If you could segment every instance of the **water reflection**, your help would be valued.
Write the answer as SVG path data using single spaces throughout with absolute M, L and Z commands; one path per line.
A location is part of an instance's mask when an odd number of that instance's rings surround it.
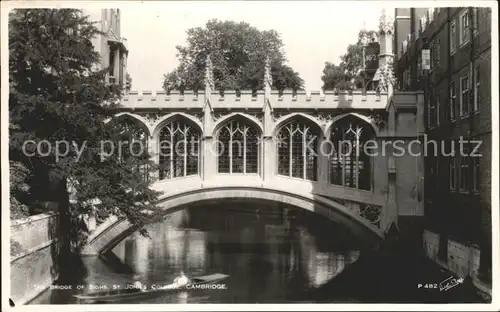
M 151 237 L 147 239 L 136 232 L 116 246 L 106 261 L 98 258 L 84 258 L 90 273 L 86 280 L 86 285 L 125 285 L 135 278 L 147 285 L 159 283 L 170 283 L 181 270 L 191 277 L 215 273 L 222 273 L 231 276 L 224 281 L 227 290 L 199 290 L 147 299 L 141 299 L 140 303 L 182 303 L 205 302 L 239 303 L 266 302 L 291 302 L 301 300 L 307 300 L 312 290 L 319 289 L 342 272 L 344 268 L 356 261 L 360 254 L 355 245 L 349 245 L 352 240 L 345 232 L 319 217 L 296 212 L 284 216 L 281 209 L 267 209 L 268 214 L 256 214 L 252 208 L 235 210 L 223 206 L 216 208 L 193 207 L 172 214 L 163 222 L 148 225 L 147 229 Z M 61 303 L 58 299 L 51 298 L 48 302 Z M 120 261 L 122 270 L 116 270 Z

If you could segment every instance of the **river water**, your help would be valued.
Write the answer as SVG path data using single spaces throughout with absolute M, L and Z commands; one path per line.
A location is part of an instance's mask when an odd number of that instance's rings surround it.
M 193 290 L 120 303 L 250 303 L 359 302 L 386 300 L 406 301 L 421 300 L 414 295 L 396 294 L 393 290 L 408 286 L 416 294 L 416 282 L 408 278 L 402 281 L 394 277 L 388 282 L 380 273 L 379 262 L 368 260 L 358 261 L 363 252 L 346 230 L 321 217 L 280 206 L 264 207 L 260 205 L 239 203 L 236 210 L 232 204 L 219 204 L 213 207 L 193 207 L 176 212 L 167 216 L 164 221 L 146 226 L 149 237 L 134 233 L 119 244 L 105 257 L 83 257 L 88 274 L 77 290 L 74 284 L 72 290 L 48 290 L 32 303 L 49 304 L 77 303 L 72 295 L 76 293 L 91 292 L 100 287 L 126 287 L 137 279 L 145 286 L 170 284 L 181 270 L 193 277 L 216 273 L 228 274 L 228 278 L 220 282 L 222 289 Z M 434 280 L 421 282 L 433 282 L 441 277 L 439 271 L 433 268 L 437 272 L 430 275 Z M 414 268 L 409 267 L 406 273 L 409 277 Z M 449 296 L 443 300 L 451 300 Z

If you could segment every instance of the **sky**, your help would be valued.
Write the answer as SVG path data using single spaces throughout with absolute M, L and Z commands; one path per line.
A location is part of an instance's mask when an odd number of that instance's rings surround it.
M 284 2 L 237 1 L 221 2 L 174 1 L 176 2 L 135 3 L 129 6 L 121 6 L 121 35 L 127 39 L 129 51 L 127 69 L 132 78 L 132 89 L 153 91 L 161 89 L 163 74 L 170 72 L 179 64 L 176 55 L 176 46 L 186 44 L 186 31 L 193 27 L 204 26 L 207 21 L 215 18 L 221 20 L 244 21 L 261 30 L 274 29 L 281 35 L 288 64 L 305 80 L 305 90 L 320 90 L 322 85 L 321 76 L 326 61 L 338 63 L 340 56 L 345 53 L 348 45 L 356 42 L 358 33 L 363 27 L 370 29 L 378 29 L 378 22 L 383 5 L 375 2 L 358 2 L 317 1 L 303 2 L 296 1 Z M 393 13 L 395 9 L 387 8 L 387 14 Z

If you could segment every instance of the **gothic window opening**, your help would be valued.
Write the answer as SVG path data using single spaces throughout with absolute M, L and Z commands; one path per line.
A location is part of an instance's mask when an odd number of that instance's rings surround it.
M 317 158 L 318 148 L 318 132 L 313 130 L 311 126 L 306 123 L 298 121 L 291 121 L 285 125 L 278 131 L 277 138 L 278 162 L 278 174 L 281 175 L 313 181 L 317 181 L 317 170 L 318 162 Z
M 187 123 L 176 120 L 165 125 L 161 130 L 159 136 L 159 176 L 160 180 L 196 175 L 199 173 L 200 133 L 195 127 Z
M 243 174 L 254 173 L 258 173 L 259 163 L 259 143 L 260 145 L 259 133 L 254 126 L 243 120 L 232 120 L 221 128 L 218 133 L 217 138 L 218 173 L 239 173 Z
M 139 122 L 133 118 L 124 118 L 119 120 L 116 124 L 118 128 L 116 133 L 114 149 L 117 154 L 116 156 L 120 162 L 128 162 L 133 163 L 132 169 L 133 167 L 137 174 L 138 172 L 143 180 L 147 183 L 151 182 L 150 172 L 151 168 L 149 161 L 150 156 L 148 150 L 149 143 L 147 130 L 139 124 Z
M 330 182 L 335 185 L 366 190 L 371 190 L 372 178 L 371 155 L 365 153 L 365 146 L 366 142 L 374 138 L 375 134 L 371 125 L 354 117 L 350 116 L 342 119 L 333 125 L 331 135 L 331 142 L 333 146 L 333 150 L 330 157 Z M 367 152 L 374 152 L 371 148 Z

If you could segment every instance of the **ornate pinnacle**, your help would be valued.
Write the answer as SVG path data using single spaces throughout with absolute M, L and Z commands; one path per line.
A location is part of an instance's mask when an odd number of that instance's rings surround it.
M 271 94 L 272 78 L 271 73 L 271 69 L 269 57 L 266 57 L 265 63 L 264 82 L 264 90 L 266 99 L 270 100 Z
M 387 15 L 385 9 L 383 9 L 381 13 L 381 16 L 379 20 L 379 32 L 382 33 L 392 33 L 393 31 L 393 27 L 392 22 L 388 16 Z
M 207 55 L 206 62 L 205 82 L 205 94 L 207 95 L 211 94 L 211 93 L 215 88 L 213 76 L 213 68 L 212 63 L 210 57 L 210 55 Z
M 389 87 L 389 86 L 393 86 L 395 82 L 394 80 L 392 64 L 389 62 L 383 66 L 378 68 L 375 74 L 374 81 L 378 81 L 379 83 L 377 88 L 378 90 L 383 92 L 388 91 Z

